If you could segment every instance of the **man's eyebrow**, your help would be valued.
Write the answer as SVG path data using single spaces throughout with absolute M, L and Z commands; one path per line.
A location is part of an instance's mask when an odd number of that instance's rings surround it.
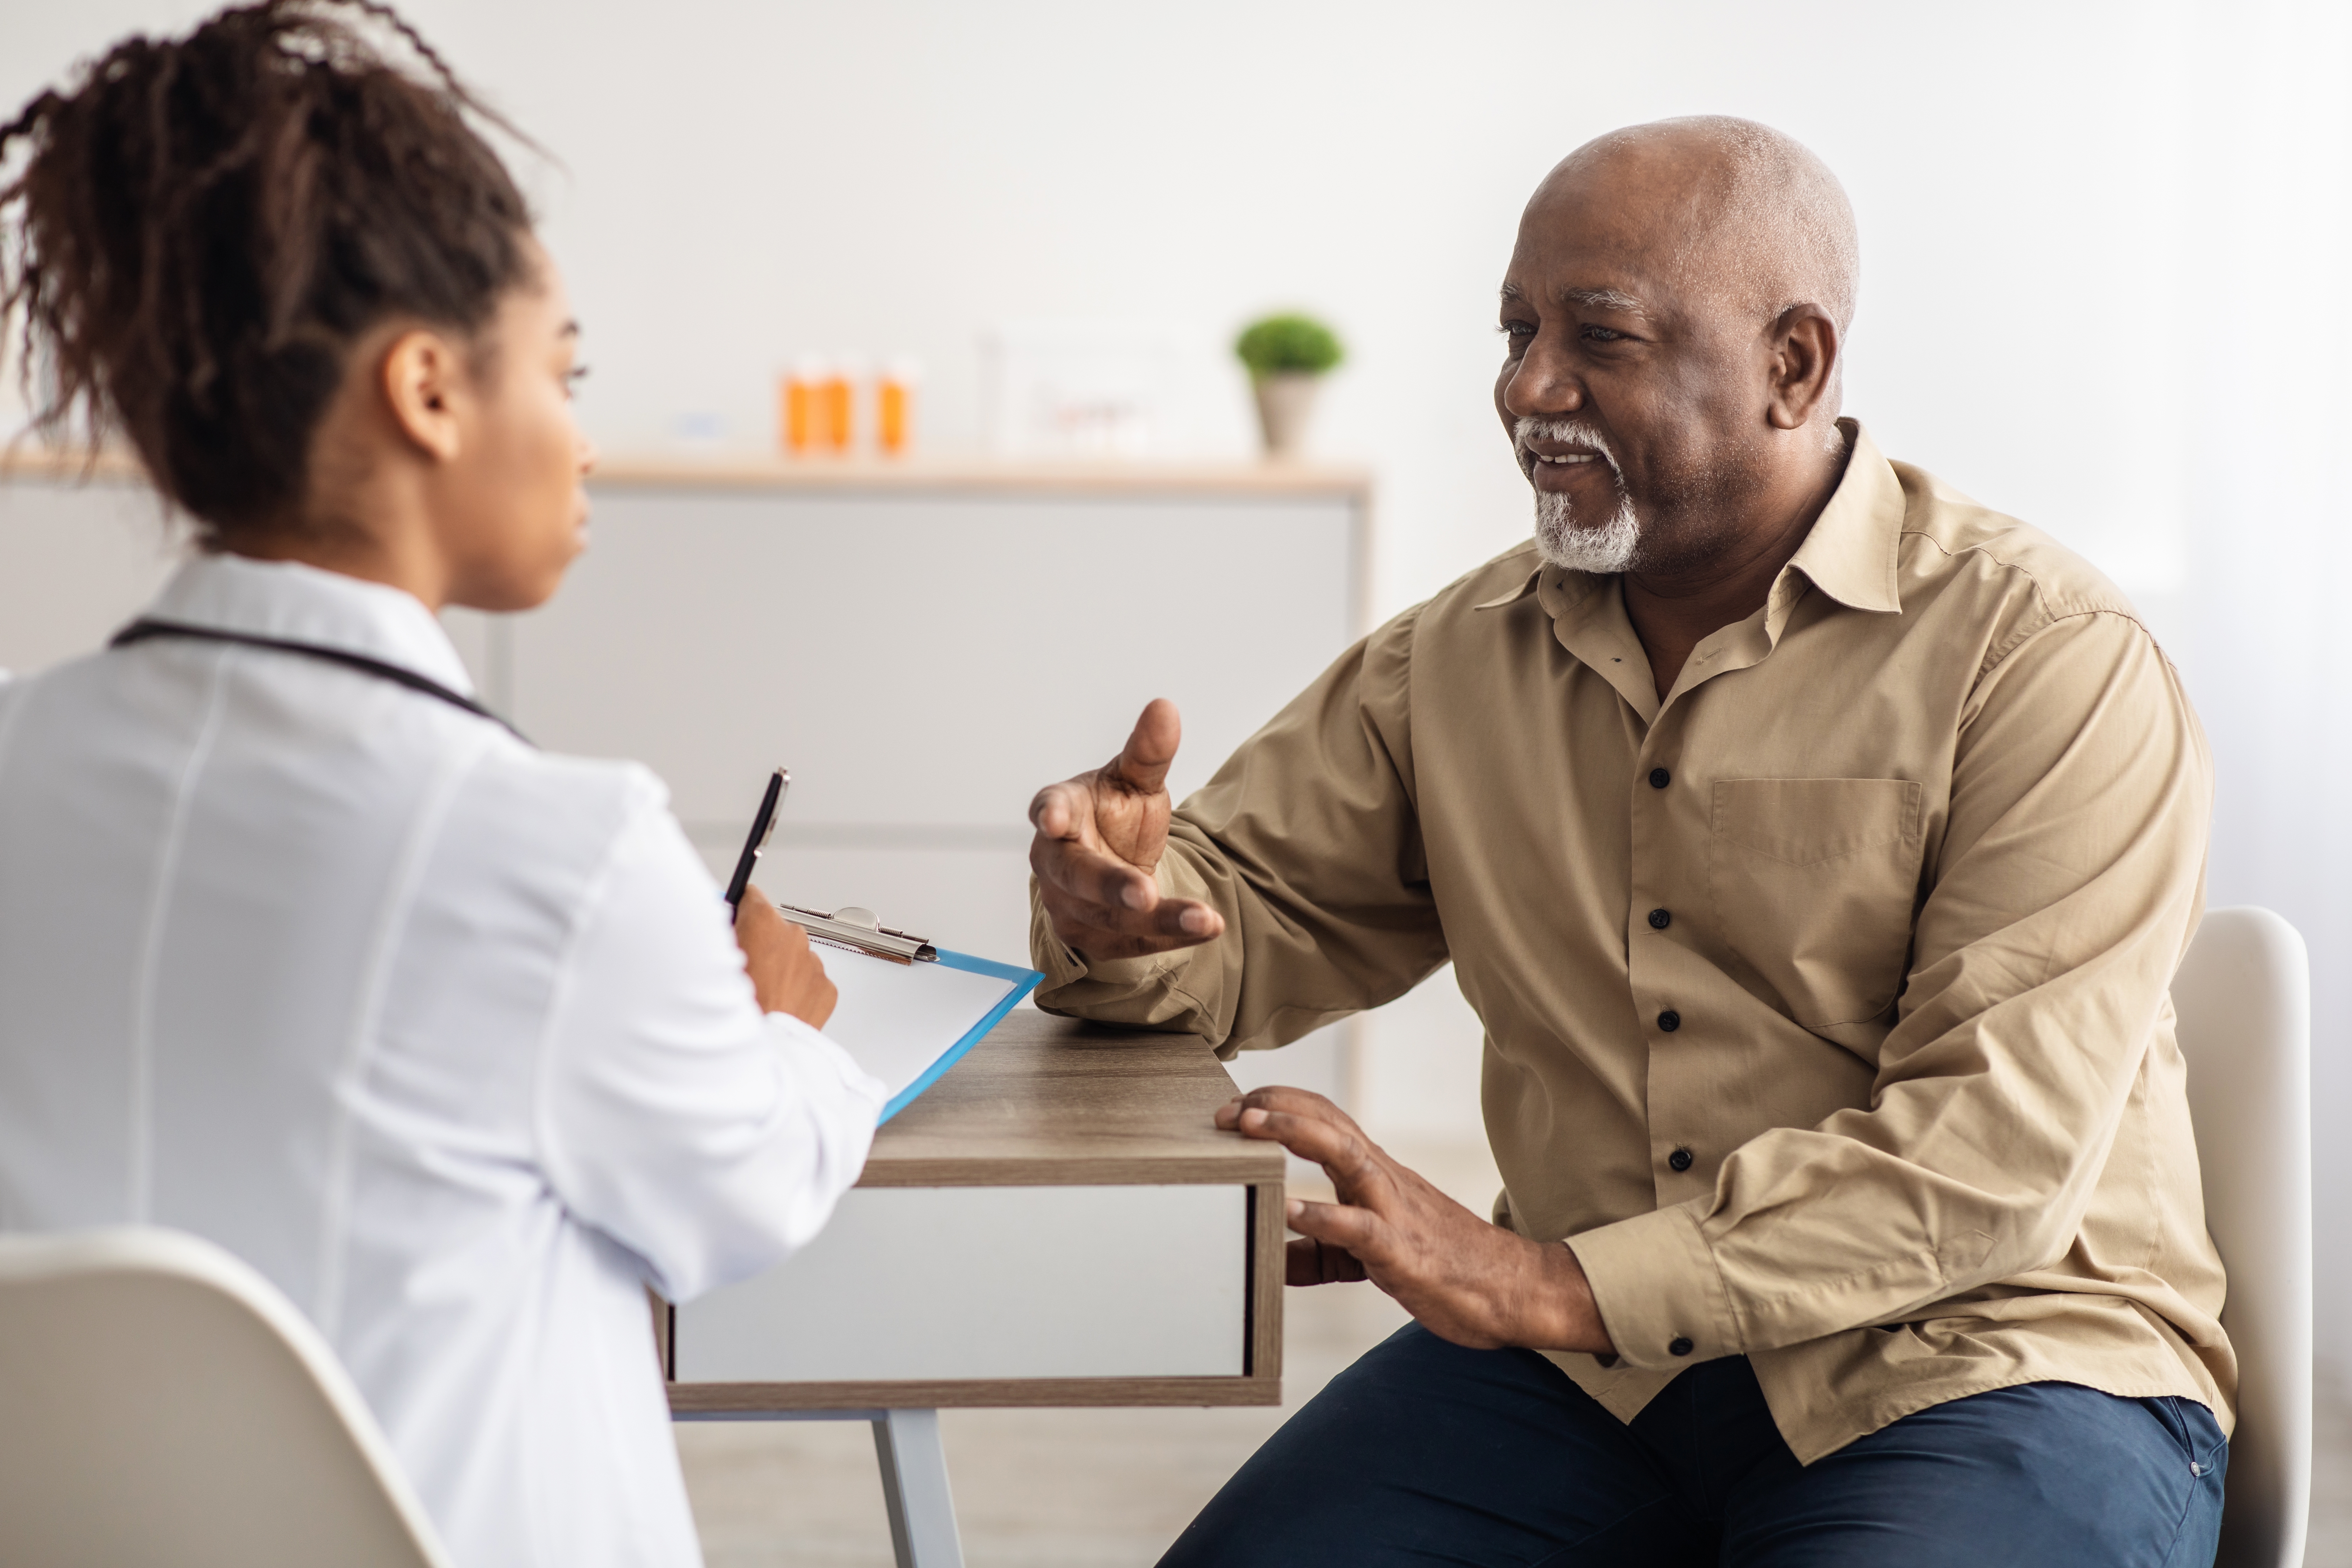
M 580 322 L 575 319 L 567 321 L 559 331 L 559 337 L 575 338 L 581 335 Z
M 1643 308 L 1639 300 L 1619 290 L 1603 288 L 1562 290 L 1559 297 L 1565 303 L 1581 305 L 1593 309 L 1629 314 L 1645 314 Z
M 1505 302 L 1524 300 L 1524 292 L 1514 283 L 1507 281 L 1500 286 L 1498 295 L 1501 301 Z

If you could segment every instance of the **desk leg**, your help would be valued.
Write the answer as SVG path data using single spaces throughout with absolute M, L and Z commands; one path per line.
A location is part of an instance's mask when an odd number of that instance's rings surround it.
M 885 1493 L 897 1568 L 963 1568 L 963 1560 L 954 1513 L 938 1411 L 926 1409 L 895 1409 L 877 1413 L 871 1423 Z

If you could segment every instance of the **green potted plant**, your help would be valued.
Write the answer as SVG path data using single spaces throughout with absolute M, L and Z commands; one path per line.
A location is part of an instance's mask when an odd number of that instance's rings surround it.
M 1234 353 L 1250 373 L 1266 453 L 1272 458 L 1295 457 L 1302 443 L 1320 377 L 1341 362 L 1345 353 L 1336 334 L 1328 326 L 1302 313 L 1283 313 L 1265 317 L 1249 325 L 1235 341 Z

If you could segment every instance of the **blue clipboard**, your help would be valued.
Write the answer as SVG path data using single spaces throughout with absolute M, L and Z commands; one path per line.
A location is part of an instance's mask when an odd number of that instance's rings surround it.
M 1045 974 L 1033 969 L 1004 964 L 941 948 L 937 962 L 942 966 L 1013 983 L 1003 997 L 928 1068 L 887 1103 L 877 1123 L 886 1122 L 911 1103 L 957 1063 L 1042 983 Z

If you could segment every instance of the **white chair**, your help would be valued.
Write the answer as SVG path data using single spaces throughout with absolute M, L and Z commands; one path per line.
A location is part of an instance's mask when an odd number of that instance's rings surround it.
M 317 1331 L 267 1280 L 215 1246 L 177 1232 L 126 1228 L 43 1236 L 0 1236 L 0 1561 L 16 1568 L 103 1565 L 107 1568 L 448 1568 L 448 1559 L 359 1394 Z
M 2208 1227 L 2229 1271 L 2223 1322 L 2239 1357 L 2239 1415 L 2227 1468 L 2225 1511 L 2217 1568 L 2303 1568 L 2312 1477 L 2313 1289 L 2309 1071 L 2309 976 L 2306 946 L 2291 924 L 2266 909 L 2242 907 L 2209 911 L 2171 986 L 2200 1163 Z

